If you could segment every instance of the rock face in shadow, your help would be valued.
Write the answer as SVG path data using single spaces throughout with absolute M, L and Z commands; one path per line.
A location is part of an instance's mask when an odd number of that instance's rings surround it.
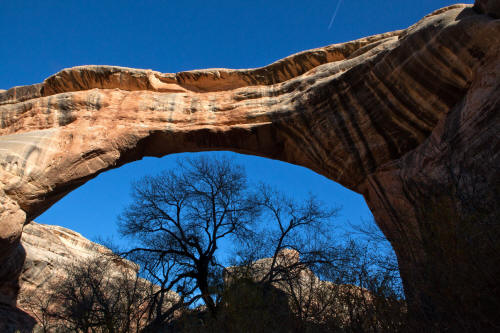
M 0 307 L 0 332 L 14 332 L 18 329 L 22 332 L 31 332 L 36 323 L 36 317 L 30 313 L 30 307 L 23 302 L 30 297 L 34 299 L 43 299 L 47 288 L 65 278 L 64 268 L 75 262 L 110 253 L 109 249 L 90 241 L 74 231 L 62 227 L 29 222 L 24 227 L 18 252 L 22 254 L 22 258 L 17 259 L 24 264 L 17 276 L 3 285 L 3 295 L 8 296 L 16 302 L 17 298 L 17 308 L 8 303 Z
M 478 222 L 464 229 L 460 221 L 469 219 L 462 191 L 477 199 L 471 202 L 489 202 L 496 194 L 499 160 L 500 56 L 500 21 L 495 18 L 498 1 L 477 1 L 476 6 L 456 5 L 433 12 L 407 29 L 298 53 L 261 68 L 245 70 L 213 69 L 166 74 L 153 71 L 105 66 L 85 66 L 66 69 L 35 85 L 12 88 L 0 94 L 0 301 L 14 306 L 16 291 L 11 286 L 22 267 L 19 243 L 24 224 L 35 218 L 62 197 L 102 172 L 148 156 L 159 156 L 180 152 L 210 150 L 227 150 L 277 159 L 306 167 L 364 195 L 378 223 L 396 251 L 410 308 L 433 321 L 454 322 L 457 315 L 475 322 L 479 315 L 489 324 L 497 317 L 485 310 L 471 313 L 469 303 L 479 304 L 476 308 L 490 308 L 492 298 L 498 302 L 498 288 L 492 288 L 491 279 L 497 272 L 484 272 L 485 267 L 498 267 L 498 248 L 481 248 L 487 238 L 498 232 L 497 224 Z M 486 219 L 491 219 L 491 209 L 480 207 Z M 480 251 L 463 255 L 463 247 Z M 476 186 L 464 185 L 464 179 L 470 179 Z M 470 290 L 465 298 L 461 289 Z
M 478 12 L 487 14 L 496 19 L 500 18 L 500 2 L 497 0 L 477 0 L 475 4 L 475 7 Z

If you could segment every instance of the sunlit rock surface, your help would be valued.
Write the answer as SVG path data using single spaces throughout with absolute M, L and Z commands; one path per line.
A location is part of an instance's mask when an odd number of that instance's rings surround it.
M 64 278 L 64 268 L 76 262 L 85 260 L 113 253 L 108 248 L 93 242 L 87 239 L 78 233 L 63 227 L 52 225 L 39 224 L 35 222 L 31 222 L 25 226 L 21 240 L 21 242 L 26 252 L 26 258 L 20 279 L 21 294 L 31 294 L 44 287 Z M 120 265 L 128 264 L 131 271 L 137 267 L 132 263 L 124 260 L 119 262 Z
M 498 171 L 491 172 L 489 165 L 499 165 L 500 37 L 497 0 L 478 0 L 474 6 L 456 5 L 435 11 L 407 29 L 298 53 L 261 68 L 244 70 L 212 69 L 166 74 L 153 71 L 106 66 L 84 66 L 66 69 L 35 85 L 12 88 L 0 94 L 0 301 L 6 306 L 15 304 L 15 290 L 12 285 L 21 271 L 24 253 L 19 244 L 24 224 L 35 218 L 63 196 L 102 172 L 148 156 L 159 156 L 179 152 L 223 149 L 272 158 L 304 166 L 364 195 L 379 225 L 392 244 L 398 257 L 409 306 L 426 310 L 425 316 L 437 316 L 453 322 L 453 316 L 467 317 L 466 303 L 480 303 L 491 289 L 476 267 L 500 267 L 493 256 L 482 255 L 474 259 L 472 274 L 469 262 L 459 263 L 448 259 L 454 253 L 448 244 L 460 236 L 434 231 L 418 214 L 435 200 L 434 190 L 422 187 L 416 192 L 414 184 L 432 184 L 441 189 L 459 182 L 448 174 L 451 166 L 464 164 L 471 172 L 485 176 L 479 187 L 484 195 L 492 195 L 490 184 L 498 181 Z M 443 290 L 443 285 L 467 286 L 470 297 L 467 301 L 456 287 Z M 453 221 L 443 229 L 454 230 Z M 488 234 L 487 225 L 478 234 Z
M 39 224 L 35 222 L 31 222 L 24 227 L 21 243 L 25 251 L 26 257 L 19 280 L 18 308 L 30 314 L 37 302 L 43 302 L 50 288 L 66 278 L 66 269 L 72 265 L 92 259 L 112 254 L 111 250 L 87 239 L 78 233 L 63 227 L 53 225 Z M 137 268 L 135 264 L 126 260 L 115 260 L 109 270 L 119 272 L 124 269 L 134 274 Z M 16 319 L 17 323 L 12 325 L 29 331 L 31 321 L 29 317 L 20 315 Z M 8 331 L 8 328 L 3 328 L 3 331 Z

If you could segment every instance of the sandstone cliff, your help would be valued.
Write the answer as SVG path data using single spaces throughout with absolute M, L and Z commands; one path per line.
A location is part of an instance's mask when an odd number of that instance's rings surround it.
M 60 280 L 65 278 L 65 273 L 64 268 L 76 262 L 81 262 L 91 258 L 102 256 L 111 253 L 109 249 L 101 245 L 95 243 L 87 239 L 80 234 L 69 229 L 53 225 L 39 224 L 35 222 L 31 222 L 25 226 L 22 236 L 21 243 L 26 252 L 26 260 L 20 278 L 20 295 L 29 295 L 41 291 L 48 286 Z M 131 262 L 123 260 L 116 264 L 121 266 L 126 265 L 132 271 L 137 267 Z
M 80 262 L 84 262 L 89 259 L 111 254 L 110 250 L 85 238 L 81 234 L 60 226 L 40 224 L 31 222 L 25 226 L 21 241 L 23 247 L 26 253 L 26 257 L 19 282 L 18 308 L 31 315 L 33 319 L 37 318 L 33 313 L 33 306 L 30 302 L 43 300 L 50 288 L 66 279 L 67 268 Z M 29 331 L 34 322 L 20 313 L 19 316 L 5 316 L 0 326 L 6 333 L 18 329 Z M 109 269 L 114 270 L 126 269 L 135 275 L 136 265 L 126 260 L 115 260 Z
M 474 6 L 456 5 L 435 11 L 407 29 L 301 52 L 261 68 L 246 70 L 213 69 L 167 74 L 152 71 L 108 66 L 85 66 L 66 69 L 35 85 L 16 87 L 0 93 L 0 302 L 6 306 L 16 304 L 13 285 L 21 271 L 24 254 L 19 242 L 24 224 L 35 218 L 63 196 L 100 173 L 146 156 L 160 156 L 178 152 L 222 149 L 273 158 L 307 167 L 364 195 L 379 225 L 397 253 L 409 306 L 429 321 L 454 325 L 458 319 L 488 325 L 499 323 L 496 314 L 490 311 L 492 301 L 497 307 L 500 295 L 490 292 L 500 272 L 484 270 L 500 266 L 498 242 L 493 240 L 500 232 L 490 208 L 498 196 L 500 145 L 498 141 L 500 97 L 500 13 L 498 0 L 477 0 Z M 471 217 L 463 218 L 465 202 L 478 203 L 484 223 L 470 223 Z M 474 183 L 474 188 L 464 183 L 464 178 Z

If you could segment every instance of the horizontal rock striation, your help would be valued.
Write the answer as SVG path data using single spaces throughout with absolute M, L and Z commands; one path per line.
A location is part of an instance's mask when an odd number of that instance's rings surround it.
M 40 318 L 33 314 L 34 308 L 46 300 L 48 288 L 64 280 L 67 273 L 66 268 L 79 262 L 84 262 L 91 259 L 112 254 L 111 250 L 99 244 L 92 242 L 76 232 L 59 226 L 40 224 L 33 221 L 25 225 L 21 239 L 21 247 L 25 256 L 24 263 L 19 277 L 15 282 L 10 284 L 11 288 L 8 292 L 18 298 L 17 303 L 19 310 L 0 308 L 0 330 L 5 333 L 18 329 L 22 332 L 31 332 L 36 323 L 35 318 Z M 134 275 L 137 267 L 134 263 L 124 260 L 116 260 L 110 270 L 129 269 Z
M 106 66 L 85 66 L 66 69 L 35 85 L 13 88 L 0 93 L 0 260 L 0 280 L 6 286 L 22 267 L 19 242 L 24 224 L 35 218 L 63 196 L 100 173 L 146 156 L 158 156 L 185 151 L 226 150 L 272 158 L 304 166 L 364 195 L 378 223 L 396 250 L 410 307 L 425 309 L 424 316 L 447 318 L 463 305 L 460 294 L 451 290 L 438 293 L 443 284 L 440 278 L 450 265 L 463 272 L 469 269 L 447 259 L 453 254 L 443 246 L 459 234 L 445 236 L 422 222 L 424 210 L 437 194 L 422 184 L 437 184 L 441 189 L 460 183 L 448 172 L 460 161 L 469 172 L 488 176 L 479 183 L 483 195 L 492 195 L 491 184 L 499 172 L 488 172 L 487 165 L 498 165 L 498 138 L 500 21 L 495 19 L 498 1 L 477 1 L 476 6 L 456 5 L 433 12 L 407 29 L 302 52 L 261 68 L 246 70 L 213 69 L 167 74 L 152 71 Z M 469 280 L 448 270 L 446 284 L 469 285 Z M 470 295 L 483 295 L 488 288 L 477 281 Z M 479 261 L 481 266 L 493 264 L 484 255 Z M 12 295 L 4 294 L 4 303 L 12 302 Z M 455 226 L 451 221 L 446 230 L 452 230 Z
M 59 226 L 42 224 L 37 223 L 32 221 L 24 227 L 21 243 L 25 250 L 26 254 L 26 258 L 20 278 L 20 294 L 30 295 L 65 277 L 65 273 L 64 268 L 76 262 L 82 262 L 96 257 L 110 255 L 112 254 L 111 250 L 87 239 L 77 232 Z M 122 260 L 116 263 L 123 266 L 128 270 L 135 271 L 137 268 L 135 264 L 126 260 Z

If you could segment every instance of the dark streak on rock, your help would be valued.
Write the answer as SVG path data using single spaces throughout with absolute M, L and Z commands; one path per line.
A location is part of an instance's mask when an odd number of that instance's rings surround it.
M 73 114 L 72 104 L 72 100 L 71 95 L 66 94 L 62 94 L 58 96 L 57 95 L 58 111 L 58 122 L 59 126 L 64 126 L 74 121 L 76 118 Z
M 342 108 L 346 113 L 349 119 L 350 124 L 354 130 L 359 139 L 360 139 L 365 151 L 365 156 L 366 165 L 363 165 L 363 168 L 371 173 L 376 167 L 376 161 L 373 155 L 369 145 L 364 135 L 359 126 L 359 117 L 355 114 L 357 113 L 353 108 L 352 104 L 347 102 L 348 99 L 357 97 L 351 97 L 351 93 L 348 89 L 347 91 L 337 94 L 338 100 Z M 371 113 L 367 111 L 361 107 L 359 110 L 362 115 L 359 116 L 370 116 Z

